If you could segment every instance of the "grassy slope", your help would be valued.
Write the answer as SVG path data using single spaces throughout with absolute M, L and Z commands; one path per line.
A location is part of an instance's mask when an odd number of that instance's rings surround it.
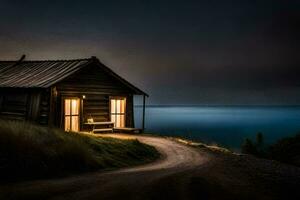
M 158 153 L 153 147 L 143 144 L 136 140 L 122 140 L 110 138 L 97 138 L 77 133 L 66 133 L 58 129 L 54 129 L 42 127 L 22 122 L 0 121 L 0 176 L 2 181 L 51 177 L 96 170 L 101 169 L 109 169 L 129 166 L 151 161 L 158 157 Z

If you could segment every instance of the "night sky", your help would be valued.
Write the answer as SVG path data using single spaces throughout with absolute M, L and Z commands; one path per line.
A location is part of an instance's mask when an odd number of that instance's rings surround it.
M 0 0 L 0 60 L 18 60 L 22 54 L 26 54 L 28 59 L 60 59 L 83 58 L 95 55 L 105 64 L 143 90 L 150 94 L 149 104 L 265 104 L 269 105 L 280 104 L 300 104 L 300 1 L 286 0 L 240 0 L 232 1 L 228 0 L 188 1 L 141 1 L 66 1 Z

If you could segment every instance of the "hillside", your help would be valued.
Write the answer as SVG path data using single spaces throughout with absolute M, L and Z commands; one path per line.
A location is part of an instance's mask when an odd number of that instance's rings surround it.
M 67 133 L 58 129 L 44 127 L 22 122 L 0 121 L 0 174 L 2 182 L 13 181 L 25 179 L 30 179 L 54 177 L 69 175 L 73 174 L 98 170 L 104 170 L 130 166 L 152 161 L 158 157 L 159 155 L 153 147 L 143 144 L 138 141 L 133 139 L 129 140 L 121 140 L 113 138 L 94 137 L 78 133 Z

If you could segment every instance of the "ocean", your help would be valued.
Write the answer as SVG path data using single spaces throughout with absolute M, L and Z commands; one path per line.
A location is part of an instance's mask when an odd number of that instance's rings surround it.
M 145 126 L 146 128 L 145 132 L 171 136 L 179 136 L 198 141 L 202 141 L 211 144 L 218 144 L 234 150 L 239 151 L 242 143 L 245 138 L 250 138 L 255 139 L 255 135 L 259 132 L 263 133 L 264 139 L 266 144 L 271 144 L 281 138 L 294 135 L 300 132 L 300 106 L 147 106 L 146 111 Z M 142 111 L 142 106 L 135 106 L 135 121 L 137 127 L 141 127 Z

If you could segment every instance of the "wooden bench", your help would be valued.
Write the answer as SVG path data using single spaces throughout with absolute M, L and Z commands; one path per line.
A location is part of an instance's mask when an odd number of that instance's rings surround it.
M 114 122 L 88 122 L 83 124 L 88 125 L 92 127 L 92 131 L 91 131 L 92 133 L 99 132 L 113 132 L 114 130 Z M 97 126 L 109 126 L 106 128 L 97 128 Z

